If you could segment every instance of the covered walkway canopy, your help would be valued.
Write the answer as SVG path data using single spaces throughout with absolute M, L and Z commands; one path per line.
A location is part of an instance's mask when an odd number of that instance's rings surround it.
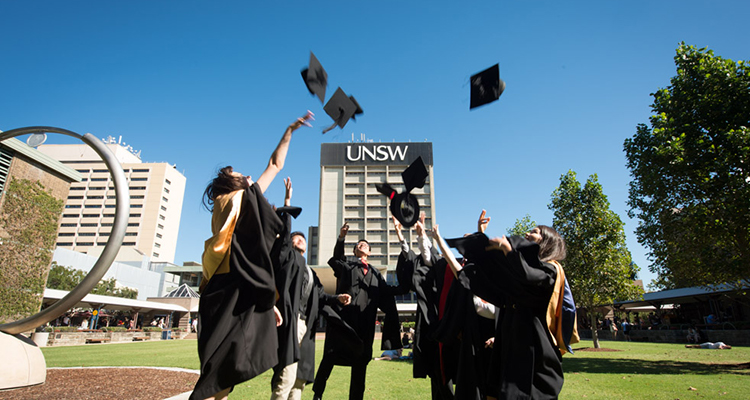
M 130 311 L 147 313 L 152 311 L 173 312 L 189 312 L 187 308 L 174 304 L 164 303 L 153 301 L 148 301 L 122 298 L 118 297 L 90 294 L 88 294 L 76 304 L 75 307 L 86 308 L 104 308 L 110 310 Z M 44 292 L 43 304 L 49 305 L 61 299 L 70 292 L 67 291 L 46 288 Z

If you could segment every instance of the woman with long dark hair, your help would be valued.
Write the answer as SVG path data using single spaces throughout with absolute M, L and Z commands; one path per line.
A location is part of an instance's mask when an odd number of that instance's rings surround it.
M 275 305 L 277 294 L 270 250 L 284 226 L 263 194 L 283 166 L 293 132 L 313 117 L 309 112 L 288 126 L 271 156 L 266 168 L 256 181 L 235 171 L 231 166 L 223 167 L 204 191 L 203 203 L 212 213 L 212 236 L 206 241 L 203 256 L 203 275 L 200 287 L 201 297 L 199 306 L 198 351 L 201 364 L 201 375 L 189 399 L 225 399 L 233 386 L 256 376 L 277 364 L 277 338 L 276 327 L 282 323 L 281 315 Z
M 575 323 L 575 309 L 560 261 L 565 260 L 566 248 L 563 238 L 551 227 L 542 225 L 535 227 L 523 237 L 517 236 L 488 239 L 482 232 L 450 241 L 470 262 L 464 268 L 457 262 L 446 242 L 441 238 L 436 224 L 433 234 L 449 264 L 456 272 L 460 281 L 469 286 L 474 294 L 501 308 L 496 321 L 496 332 L 487 388 L 487 397 L 491 399 L 556 399 L 563 385 L 562 354 L 571 351 L 569 345 L 578 341 Z

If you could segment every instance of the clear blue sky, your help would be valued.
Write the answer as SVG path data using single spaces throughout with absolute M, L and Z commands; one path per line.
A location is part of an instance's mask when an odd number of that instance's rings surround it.
M 363 133 L 375 141 L 432 141 L 434 147 L 436 210 L 441 230 L 448 238 L 473 230 L 482 207 L 493 217 L 488 234 L 498 236 L 526 213 L 539 223 L 551 224 L 550 196 L 564 173 L 574 169 L 582 182 L 596 172 L 613 209 L 625 221 L 628 245 L 646 283 L 654 276 L 648 270 L 647 252 L 632 234 L 638 222 L 626 217 L 629 175 L 621 145 L 634 134 L 636 124 L 648 122 L 652 92 L 667 85 L 675 72 L 673 58 L 679 41 L 713 49 L 717 55 L 737 60 L 750 58 L 746 24 L 750 9 L 748 1 L 662 1 L 617 2 L 395 1 L 254 2 L 142 1 L 121 2 L 81 1 L 0 1 L 0 131 L 35 125 L 55 126 L 100 137 L 119 136 L 142 153 L 143 161 L 175 163 L 188 179 L 175 262 L 199 261 L 209 230 L 210 214 L 199 206 L 202 192 L 218 167 L 228 165 L 257 178 L 286 126 L 309 108 L 318 115 L 313 129 L 300 129 L 294 136 L 283 176 L 293 177 L 295 203 L 305 208 L 295 227 L 303 229 L 318 222 L 320 142 L 344 142 Z M 299 75 L 312 50 L 329 73 L 329 97 L 338 85 L 357 98 L 366 113 L 342 129 L 321 136 L 321 129 L 331 123 L 319 102 L 308 93 Z M 507 87 L 499 101 L 469 112 L 469 76 L 498 62 Z M 271 202 L 282 203 L 284 186 L 279 176 L 267 193 Z M 58 135 L 52 135 L 48 143 L 66 141 Z

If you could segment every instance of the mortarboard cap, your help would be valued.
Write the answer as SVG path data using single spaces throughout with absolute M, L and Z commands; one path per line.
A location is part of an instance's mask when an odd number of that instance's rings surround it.
M 390 207 L 391 212 L 396 219 L 399 220 L 404 227 L 410 227 L 414 225 L 419 218 L 420 210 L 417 198 L 409 192 L 416 187 L 422 188 L 428 175 L 425 165 L 420 155 L 402 174 L 402 178 L 405 185 L 405 192 L 398 194 L 388 183 L 380 184 L 376 184 L 376 189 L 381 193 L 387 196 L 391 200 Z
M 459 253 L 469 260 L 478 260 L 483 258 L 485 254 L 487 246 L 489 245 L 489 239 L 484 233 L 476 233 L 459 238 L 451 239 L 446 239 L 446 243 L 451 247 L 456 248 Z
M 402 178 L 405 185 L 406 192 L 409 192 L 416 187 L 420 188 L 424 187 L 425 181 L 428 176 L 428 172 L 424 163 L 420 155 L 402 174 Z
M 343 129 L 349 120 L 354 116 L 358 109 L 361 110 L 356 102 L 353 102 L 351 98 L 345 94 L 343 90 L 339 87 L 325 105 L 324 108 L 325 112 L 334 120 L 334 124 L 324 130 L 323 133 L 325 133 L 332 129 L 337 125 Z
M 301 74 L 310 93 L 317 96 L 320 99 L 321 103 L 325 103 L 325 96 L 327 84 L 327 74 L 318 60 L 311 51 L 308 68 L 302 70 Z
M 470 82 L 471 86 L 470 103 L 470 110 L 492 102 L 498 99 L 505 89 L 505 82 L 499 78 L 499 63 L 470 77 Z

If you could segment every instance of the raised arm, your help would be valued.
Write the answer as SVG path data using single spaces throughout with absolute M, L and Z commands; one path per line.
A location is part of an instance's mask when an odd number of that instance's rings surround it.
M 294 131 L 303 125 L 311 126 L 307 121 L 313 119 L 313 113 L 308 111 L 306 115 L 297 119 L 297 120 L 288 126 L 275 150 L 270 157 L 268 165 L 257 181 L 263 193 L 264 193 L 277 174 L 283 168 L 288 150 L 293 130 Z
M 455 276 L 457 276 L 459 271 L 461 271 L 463 267 L 460 265 L 447 244 L 444 240 L 439 234 L 438 225 L 436 225 L 431 229 L 432 236 L 437 242 L 441 252 L 449 265 Z
M 396 216 L 392 216 L 392 220 L 394 225 L 394 229 L 397 235 L 398 239 L 400 243 L 401 249 L 403 253 L 408 253 L 410 249 L 408 244 L 406 242 L 404 236 L 402 232 L 402 224 L 394 217 Z
M 483 209 L 480 215 L 478 222 L 478 227 L 477 231 L 484 234 L 489 223 L 491 218 L 490 217 L 486 217 L 486 210 Z

